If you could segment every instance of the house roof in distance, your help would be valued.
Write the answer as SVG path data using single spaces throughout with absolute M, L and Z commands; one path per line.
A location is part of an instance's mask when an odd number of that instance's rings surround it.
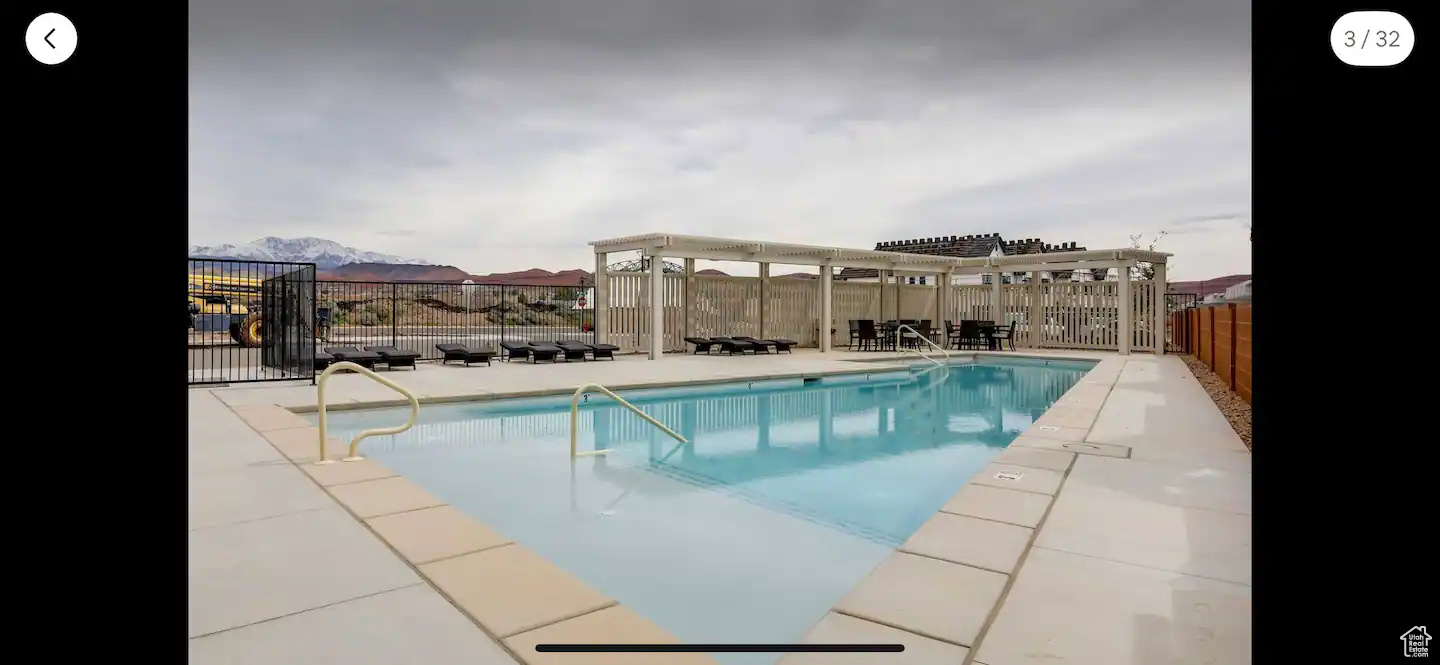
M 1087 251 L 1086 247 L 1078 247 L 1076 242 L 1053 244 L 1045 243 L 1036 237 L 1006 241 L 997 233 L 974 235 L 936 237 L 898 241 L 881 242 L 876 244 L 875 250 L 967 258 L 987 258 L 999 247 L 1004 255 L 1027 255 L 1067 251 Z M 844 268 L 838 276 L 842 279 L 873 278 L 878 276 L 877 270 L 868 268 Z

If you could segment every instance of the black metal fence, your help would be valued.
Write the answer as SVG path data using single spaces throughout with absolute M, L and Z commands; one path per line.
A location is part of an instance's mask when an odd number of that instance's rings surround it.
M 1187 293 L 1167 293 L 1166 297 L 1167 313 L 1195 307 L 1201 303 L 1202 299 L 1199 294 Z
M 188 258 L 189 280 L 188 382 L 193 385 L 305 379 L 314 379 L 314 301 L 317 269 L 313 263 L 300 263 Z
M 1202 301 L 1200 294 L 1186 293 L 1166 293 L 1167 328 L 1166 343 L 1166 352 L 1182 352 L 1189 347 L 1190 329 L 1186 326 L 1174 326 L 1174 317 L 1170 314 L 1198 306 Z
M 189 262 L 189 383 L 193 385 L 288 380 L 315 380 L 314 358 L 317 347 L 360 347 L 386 345 L 416 351 L 424 361 L 443 357 L 435 345 L 449 343 L 497 351 L 502 341 L 520 342 L 572 340 L 595 343 L 592 303 L 584 302 L 585 285 L 483 285 L 450 283 L 317 281 L 315 264 L 192 258 Z
M 593 312 L 583 300 L 584 286 L 498 285 L 419 282 L 368 282 L 320 281 L 317 292 L 317 332 L 321 347 L 388 345 L 420 353 L 422 361 L 442 358 L 435 345 L 446 343 L 497 350 L 501 341 L 519 342 L 575 340 L 594 344 Z

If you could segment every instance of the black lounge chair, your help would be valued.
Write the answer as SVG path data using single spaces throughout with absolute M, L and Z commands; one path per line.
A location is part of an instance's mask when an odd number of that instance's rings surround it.
M 528 344 L 501 341 L 500 345 L 505 352 L 502 356 L 502 361 L 508 361 L 516 359 L 526 359 L 530 357 L 532 347 Z
M 746 342 L 755 345 L 757 354 L 762 350 L 766 353 L 770 353 L 772 348 L 776 346 L 774 342 L 767 340 L 763 340 L 748 336 L 737 336 L 730 339 Z
M 711 337 L 712 342 L 719 345 L 721 351 L 729 355 L 735 355 L 738 350 L 742 356 L 746 350 L 754 353 L 758 352 L 760 347 L 754 343 L 727 337 Z
M 553 363 L 557 361 L 557 356 L 564 354 L 568 361 L 571 356 L 561 347 L 546 343 L 536 344 L 532 342 L 528 346 L 530 359 L 532 363 L 544 362 L 547 361 Z M 583 358 L 583 350 L 580 357 Z
M 355 347 L 325 347 L 323 351 L 332 355 L 335 362 L 353 362 L 367 369 L 373 369 L 376 362 L 382 359 L 379 353 L 371 351 L 362 351 Z
M 331 354 L 323 351 L 317 350 L 314 356 L 314 371 L 321 372 L 328 368 L 335 361 L 335 357 Z
M 531 342 L 532 347 L 543 347 L 547 345 L 554 347 L 559 348 L 566 362 L 578 360 L 583 361 L 587 360 L 586 354 L 591 350 L 589 346 L 583 343 L 566 340 L 565 341 L 549 342 Z
M 711 353 L 713 347 L 719 344 L 710 338 L 692 337 L 685 337 L 683 340 L 695 346 L 694 354 L 706 353 L 707 354 Z
M 475 363 L 483 363 L 487 366 L 491 365 L 491 360 L 495 354 L 491 351 L 475 349 L 458 344 L 437 344 L 436 348 L 443 353 L 442 365 L 452 360 L 463 361 L 466 366 Z
M 614 352 L 619 350 L 620 347 L 614 345 L 601 343 L 588 344 L 592 352 L 592 356 L 597 360 L 604 358 L 615 360 Z
M 567 361 L 570 359 L 569 354 L 572 349 L 579 349 L 591 353 L 592 359 L 598 360 L 604 358 L 614 360 L 614 352 L 620 349 L 618 346 L 607 344 L 591 344 L 575 340 L 561 340 L 553 343 L 565 350 L 567 354 Z
M 796 341 L 783 338 L 778 338 L 766 340 L 758 340 L 754 338 L 746 336 L 738 336 L 734 338 L 743 341 L 747 341 L 758 344 L 762 344 L 767 347 L 767 353 L 769 347 L 774 346 L 776 353 L 793 353 L 792 348 L 798 344 Z
M 386 363 L 388 368 L 392 369 L 407 366 L 417 370 L 416 361 L 421 355 L 416 351 L 402 350 L 390 345 L 379 345 L 377 346 L 366 346 L 364 350 L 374 352 L 380 355 L 381 361 Z

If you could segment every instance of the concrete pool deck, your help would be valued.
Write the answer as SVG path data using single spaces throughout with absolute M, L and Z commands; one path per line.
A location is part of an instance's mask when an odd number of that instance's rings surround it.
M 1100 363 L 811 630 L 806 641 L 898 641 L 907 645 L 905 654 L 793 655 L 781 663 L 937 663 L 997 665 L 1050 661 L 1115 665 L 1167 662 L 1250 663 L 1250 454 L 1179 358 L 1063 351 L 1022 351 L 1018 356 L 1098 359 Z M 190 391 L 190 655 L 202 663 L 660 663 L 712 662 L 707 656 L 538 654 L 532 646 L 543 641 L 670 642 L 675 638 L 529 551 L 446 505 L 373 461 L 315 465 L 317 431 L 293 411 L 314 410 L 313 385 L 254 385 Z M 880 358 L 881 354 L 800 352 L 792 356 L 624 358 L 616 362 L 478 367 L 424 365 L 387 374 L 431 403 L 564 390 L 595 380 L 612 387 L 864 371 L 854 360 Z M 358 375 L 336 375 L 327 389 L 332 409 L 396 403 L 395 393 Z M 342 443 L 332 440 L 331 457 L 340 457 Z

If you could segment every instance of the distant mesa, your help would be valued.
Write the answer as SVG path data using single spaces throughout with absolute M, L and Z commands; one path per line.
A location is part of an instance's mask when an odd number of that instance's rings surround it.
M 593 274 L 587 271 L 576 269 L 553 272 L 538 267 L 516 272 L 478 275 L 469 273 L 455 266 L 436 265 L 422 259 L 411 259 L 353 248 L 334 241 L 312 237 L 288 239 L 267 237 L 240 245 L 190 246 L 190 258 L 236 259 L 240 260 L 315 263 L 321 280 L 361 282 L 462 282 L 468 279 L 477 284 L 559 286 L 591 285 Z M 815 279 L 817 274 L 793 273 L 773 276 L 778 279 Z M 696 270 L 696 276 L 729 276 L 725 272 L 714 269 Z M 635 266 L 612 265 L 610 270 L 641 269 L 637 261 Z
M 468 279 L 478 284 L 517 284 L 555 286 L 578 286 L 592 275 L 584 270 L 565 270 L 554 272 L 536 268 L 518 272 L 475 275 L 453 266 L 435 265 L 428 261 L 357 249 L 326 239 L 309 237 L 288 239 L 275 237 L 267 237 L 240 245 L 190 246 L 189 258 L 203 259 L 207 258 L 306 263 L 315 263 L 320 279 L 343 281 L 412 282 L 462 282 Z
M 1229 288 L 1237 284 L 1251 280 L 1251 274 L 1237 274 L 1203 280 L 1177 282 L 1171 280 L 1167 285 L 1167 292 L 1177 294 L 1194 294 L 1202 297 L 1217 294 L 1223 294 Z
M 366 251 L 346 246 L 334 241 L 311 237 L 288 239 L 273 237 L 266 237 L 242 245 L 190 246 L 189 253 L 190 258 L 224 258 L 254 261 L 265 261 L 315 263 L 318 270 L 328 270 L 355 263 L 425 265 L 430 263 L 422 259 L 408 259 L 393 255 Z

